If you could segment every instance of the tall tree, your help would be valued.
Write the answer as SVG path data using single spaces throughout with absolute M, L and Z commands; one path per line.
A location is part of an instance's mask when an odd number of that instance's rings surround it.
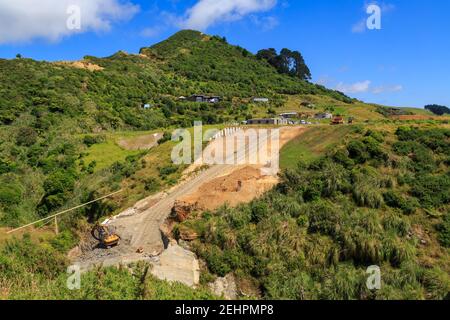
M 299 78 L 303 80 L 311 80 L 311 75 L 310 71 L 305 62 L 303 57 L 300 52 L 296 51 L 292 51 L 289 49 L 285 48 L 281 50 L 280 54 L 273 48 L 260 50 L 257 54 L 257 58 L 265 60 L 275 68 L 279 73 L 283 74 L 287 74 L 291 76 Z
M 449 108 L 445 106 L 437 105 L 433 104 L 435 105 L 429 105 L 425 106 L 425 109 L 430 111 L 437 115 L 439 115 L 450 114 L 450 110 Z

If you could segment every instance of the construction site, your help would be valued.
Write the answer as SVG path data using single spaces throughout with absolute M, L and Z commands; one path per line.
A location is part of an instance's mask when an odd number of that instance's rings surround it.
M 199 284 L 200 274 L 200 263 L 195 254 L 189 250 L 189 242 L 197 238 L 196 234 L 182 234 L 179 243 L 175 240 L 172 234 L 174 226 L 194 213 L 217 209 L 224 205 L 234 206 L 249 202 L 265 193 L 278 183 L 278 172 L 267 174 L 264 169 L 271 164 L 271 144 L 265 140 L 261 140 L 259 146 L 266 144 L 264 153 L 258 152 L 246 137 L 246 131 L 224 129 L 223 134 L 219 135 L 205 147 L 205 153 L 213 154 L 221 149 L 226 150 L 231 137 L 235 147 L 244 149 L 233 152 L 232 157 L 239 153 L 246 159 L 238 159 L 239 165 L 218 164 L 205 167 L 196 162 L 186 169 L 182 181 L 170 189 L 141 200 L 119 214 L 107 218 L 96 224 L 90 232 L 85 234 L 78 246 L 69 251 L 68 256 L 73 265 L 79 266 L 81 271 L 88 271 L 97 266 L 124 266 L 141 261 L 152 264 L 151 273 L 159 279 L 178 282 L 193 287 Z M 282 127 L 279 133 L 278 149 L 291 140 L 301 135 L 306 129 L 302 127 Z M 66 214 L 88 204 L 85 204 L 43 219 L 54 223 L 57 229 L 58 216 Z M 123 144 L 127 143 L 127 147 L 134 148 L 148 144 L 143 137 L 138 141 L 131 142 L 119 141 Z M 258 153 L 258 164 L 244 164 L 254 153 Z M 121 192 L 117 192 L 93 201 L 100 201 Z M 25 226 L 26 227 L 43 221 L 38 221 Z M 161 136 L 153 135 L 153 140 Z M 237 141 L 243 137 L 246 141 Z

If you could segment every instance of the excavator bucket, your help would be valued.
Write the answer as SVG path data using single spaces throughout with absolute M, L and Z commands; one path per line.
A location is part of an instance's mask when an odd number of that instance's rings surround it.
M 91 233 L 94 239 L 96 239 L 103 246 L 107 248 L 109 248 L 118 245 L 120 240 L 120 236 L 119 236 L 113 231 L 106 226 L 104 225 L 96 224 L 92 230 Z

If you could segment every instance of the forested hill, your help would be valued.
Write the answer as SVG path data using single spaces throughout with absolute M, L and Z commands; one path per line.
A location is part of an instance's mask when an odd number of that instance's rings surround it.
M 104 129 L 130 128 L 147 129 L 173 124 L 176 117 L 176 124 L 184 124 L 194 117 L 203 117 L 212 123 L 230 119 L 244 119 L 247 115 L 237 108 L 240 102 L 234 98 L 250 98 L 254 96 L 267 96 L 279 102 L 284 94 L 308 94 L 328 96 L 340 101 L 351 102 L 349 98 L 338 92 L 286 75 L 279 74 L 273 67 L 263 60 L 258 59 L 245 49 L 227 44 L 224 39 L 205 35 L 195 31 L 181 31 L 167 40 L 152 47 L 142 49 L 140 55 L 131 55 L 124 52 L 119 52 L 107 58 L 98 58 L 87 56 L 81 62 L 55 63 L 39 62 L 28 59 L 0 60 L 0 123 L 11 124 L 21 114 L 25 112 L 38 117 L 42 123 L 53 122 L 62 116 L 67 116 L 78 121 L 77 127 L 87 132 L 97 127 Z M 223 109 L 232 109 L 225 112 L 204 110 L 200 113 L 192 114 L 177 106 L 177 97 L 200 93 L 218 95 L 224 98 Z M 154 108 L 147 112 L 141 112 L 144 103 L 151 103 Z M 207 119 L 209 114 L 214 114 L 215 117 Z
M 315 85 L 290 76 L 279 74 L 276 69 L 264 60 L 258 58 L 247 50 L 238 46 L 229 45 L 226 39 L 216 36 L 209 36 L 196 31 L 186 30 L 178 33 L 166 40 L 149 48 L 140 49 L 142 54 L 162 60 L 166 70 L 171 71 L 195 81 L 205 82 L 204 91 L 213 92 L 218 94 L 222 93 L 226 96 L 247 97 L 254 95 L 289 94 L 313 94 L 330 96 L 342 101 L 351 102 L 349 98 L 338 92 L 326 89 L 321 86 Z

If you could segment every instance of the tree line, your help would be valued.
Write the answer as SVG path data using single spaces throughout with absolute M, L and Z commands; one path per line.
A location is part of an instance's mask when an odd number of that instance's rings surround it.
M 450 114 L 450 108 L 449 108 L 445 106 L 433 104 L 434 105 L 429 105 L 425 106 L 425 109 L 430 111 L 435 114 L 438 115 Z
M 281 74 L 285 74 L 305 80 L 311 80 L 311 74 L 310 70 L 306 64 L 304 59 L 302 55 L 299 51 L 292 51 L 286 48 L 281 50 L 280 54 L 278 54 L 276 49 L 272 48 L 260 50 L 257 54 L 257 59 L 265 60 L 277 70 Z

